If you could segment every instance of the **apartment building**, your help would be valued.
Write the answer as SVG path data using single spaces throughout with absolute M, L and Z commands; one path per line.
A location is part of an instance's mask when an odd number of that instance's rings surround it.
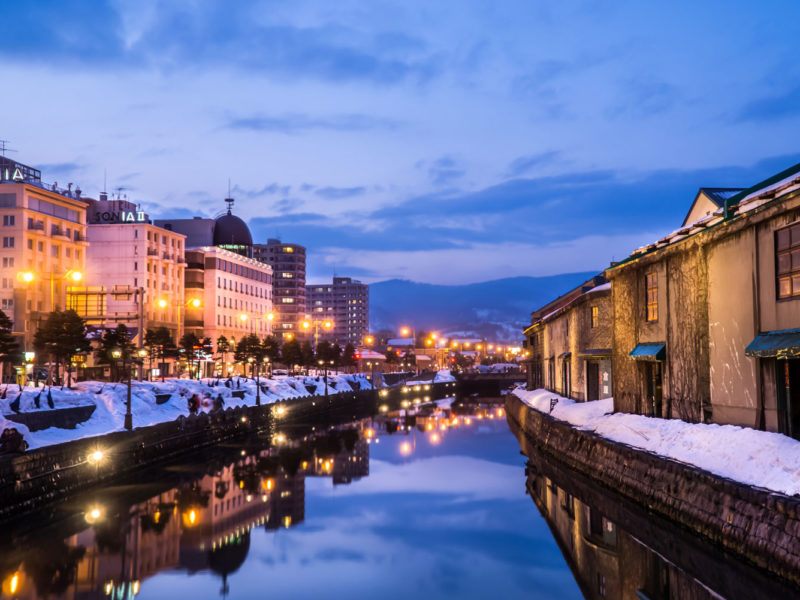
M 320 331 L 320 338 L 343 345 L 349 343 L 356 347 L 362 344 L 365 336 L 369 330 L 369 286 L 349 277 L 334 277 L 331 284 L 318 284 L 306 286 L 307 309 L 311 319 L 319 319 L 324 318 L 333 322 L 333 326 L 330 330 Z
M 271 266 L 274 274 L 273 285 L 275 316 L 275 332 L 281 334 L 283 339 L 302 338 L 304 334 L 302 323 L 307 311 L 306 294 L 306 248 L 297 244 L 283 243 L 278 239 L 269 239 L 267 244 L 253 244 L 253 257 Z

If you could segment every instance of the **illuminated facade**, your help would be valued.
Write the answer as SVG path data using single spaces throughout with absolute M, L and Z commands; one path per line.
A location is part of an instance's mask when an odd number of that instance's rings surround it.
M 198 247 L 186 250 L 185 294 L 188 300 L 185 317 L 185 329 L 201 338 L 207 336 L 215 343 L 221 335 L 233 341 L 252 332 L 262 338 L 272 333 L 273 322 L 270 318 L 273 309 L 272 286 L 272 269 L 264 263 L 215 246 Z M 193 302 L 193 298 L 203 298 L 199 306 Z
M 274 291 L 275 319 L 274 330 L 281 334 L 284 340 L 303 336 L 304 332 L 301 325 L 306 313 L 306 248 L 297 244 L 283 243 L 277 239 L 269 239 L 267 244 L 254 244 L 253 249 L 253 256 L 258 260 L 271 266 L 274 273 L 273 287 Z
M 23 350 L 31 350 L 34 333 L 39 323 L 52 309 L 63 309 L 66 304 L 66 289 L 69 284 L 81 279 L 84 273 L 88 242 L 86 240 L 86 203 L 80 197 L 80 190 L 60 190 L 53 186 L 45 187 L 41 182 L 39 171 L 4 158 L 0 162 L 0 281 L 0 308 L 13 322 L 13 331 L 20 340 Z
M 356 347 L 360 345 L 369 330 L 369 286 L 348 277 L 334 277 L 331 284 L 307 285 L 307 307 L 309 315 L 314 319 L 324 318 L 333 321 L 333 327 L 331 331 L 320 332 L 320 338 L 343 345 L 349 343 Z
M 185 236 L 151 224 L 146 214 L 136 209 L 136 205 L 125 200 L 107 200 L 104 193 L 99 201 L 89 200 L 87 238 L 90 244 L 87 250 L 85 285 L 69 287 L 68 307 L 74 309 L 92 325 L 103 327 L 114 327 L 121 323 L 138 333 L 150 328 L 166 327 L 177 342 L 182 333 L 181 325 L 186 304 L 192 300 L 184 296 L 184 275 L 185 267 L 184 250 Z

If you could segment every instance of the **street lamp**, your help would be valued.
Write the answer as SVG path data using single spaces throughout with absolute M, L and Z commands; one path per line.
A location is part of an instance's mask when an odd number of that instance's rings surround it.
M 81 271 L 69 269 L 63 275 L 57 276 L 53 271 L 46 275 L 42 274 L 38 276 L 50 282 L 50 310 L 51 312 L 55 310 L 54 298 L 54 285 L 55 281 L 60 281 L 68 279 L 75 283 L 81 282 L 83 275 Z M 30 271 L 18 273 L 18 277 L 25 283 L 31 283 L 36 279 L 37 275 L 34 271 Z
M 325 329 L 329 330 L 333 328 L 333 322 L 327 319 L 325 320 L 309 320 L 309 316 L 308 318 L 302 322 L 302 329 L 307 330 L 314 326 L 314 346 L 316 350 L 318 343 L 319 331 L 320 325 Z

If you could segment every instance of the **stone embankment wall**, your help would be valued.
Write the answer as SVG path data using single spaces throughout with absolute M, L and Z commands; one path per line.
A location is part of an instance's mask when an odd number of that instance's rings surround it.
M 705 471 L 582 431 L 526 406 L 517 396 L 509 395 L 506 401 L 507 418 L 512 426 L 543 454 L 601 486 L 610 489 L 650 511 L 725 549 L 734 555 L 776 576 L 800 586 L 800 499 L 744 485 L 709 473 Z
M 430 384 L 430 390 L 420 392 L 410 388 L 404 393 L 402 387 L 392 388 L 384 394 L 371 390 L 298 398 L 267 405 L 231 408 L 215 413 L 205 413 L 151 426 L 89 438 L 42 448 L 21 455 L 0 457 L 0 522 L 33 511 L 87 487 L 110 481 L 139 469 L 173 459 L 222 442 L 280 431 L 290 437 L 303 434 L 312 430 L 354 421 L 381 412 L 381 407 L 390 410 L 400 409 L 402 401 L 412 401 L 423 394 L 435 400 L 455 393 L 455 383 Z M 99 448 L 104 456 L 100 462 L 92 463 L 88 457 Z M 275 409 L 280 406 L 286 409 L 282 416 L 276 416 Z

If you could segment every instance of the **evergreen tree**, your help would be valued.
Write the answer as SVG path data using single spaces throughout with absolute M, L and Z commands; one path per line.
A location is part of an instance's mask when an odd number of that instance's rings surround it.
M 132 341 L 132 335 L 128 328 L 123 324 L 119 324 L 115 329 L 106 329 L 95 352 L 96 359 L 99 364 L 110 364 L 112 371 L 112 380 L 121 381 L 124 374 L 123 366 L 130 363 L 135 347 Z M 119 356 L 113 355 L 118 352 Z
M 342 354 L 342 349 L 337 342 L 332 346 L 329 361 L 332 361 L 334 366 L 338 368 L 341 364 Z
M 317 344 L 316 353 L 316 357 L 317 361 L 321 360 L 327 363 L 332 359 L 332 348 L 331 344 L 327 340 L 323 340 Z
M 306 374 L 308 374 L 308 368 L 316 364 L 316 356 L 314 351 L 309 341 L 304 341 L 301 347 L 301 363 L 306 369 Z
M 174 341 L 171 334 L 167 328 L 162 326 L 156 329 L 147 329 L 144 338 L 144 346 L 148 351 L 148 355 L 151 371 L 153 361 L 157 358 L 161 359 L 160 368 L 163 376 L 164 365 L 163 360 L 166 357 L 174 357 L 176 348 Z
M 263 344 L 266 355 L 273 364 L 281 360 L 281 352 L 279 340 L 274 334 L 264 339 Z
M 355 348 L 351 343 L 347 343 L 344 349 L 342 356 L 341 363 L 344 367 L 351 368 L 355 368 L 357 365 L 357 360 L 355 357 Z
M 21 362 L 21 355 L 18 344 L 12 333 L 13 329 L 13 324 L 10 318 L 2 311 L 0 311 L 0 364 L 3 368 L 0 368 L 0 374 L 4 380 L 7 369 L 7 365 L 17 362 Z
M 50 362 L 54 362 L 56 366 L 55 379 L 59 379 L 61 363 L 66 366 L 69 379 L 67 386 L 71 385 L 71 372 L 69 368 L 73 356 L 92 350 L 86 334 L 86 327 L 84 322 L 76 312 L 72 310 L 65 311 L 53 311 L 35 332 L 33 344 L 37 354 L 49 357 Z
M 193 366 L 196 358 L 196 350 L 200 345 L 200 341 L 194 333 L 189 332 L 183 335 L 179 341 L 179 346 L 184 355 L 187 359 L 190 372 L 191 372 Z
M 301 365 L 303 360 L 303 355 L 300 343 L 296 340 L 293 339 L 283 344 L 281 351 L 282 355 L 282 360 L 290 371 L 293 371 L 296 365 Z

